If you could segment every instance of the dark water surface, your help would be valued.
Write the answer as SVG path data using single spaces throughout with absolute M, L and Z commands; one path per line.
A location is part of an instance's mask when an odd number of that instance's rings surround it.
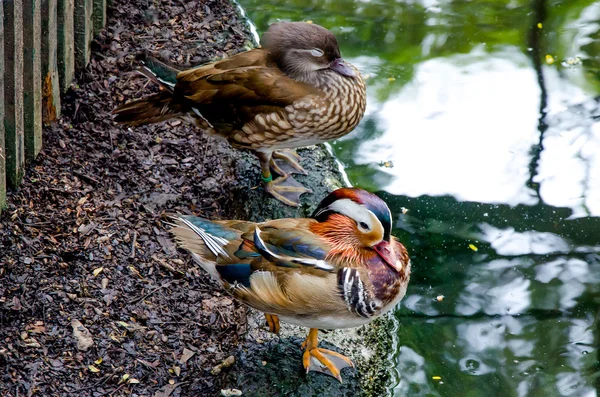
M 332 30 L 338 36 L 343 55 L 368 76 L 368 112 L 356 132 L 331 144 L 352 185 L 382 193 L 396 217 L 394 232 L 410 249 L 414 271 L 408 293 L 395 313 L 398 325 L 394 362 L 398 377 L 391 387 L 396 396 L 598 396 L 600 388 L 599 350 L 600 334 L 600 99 L 600 3 L 591 0 L 535 1 L 353 0 L 240 1 L 261 34 L 269 24 L 278 20 L 311 20 Z

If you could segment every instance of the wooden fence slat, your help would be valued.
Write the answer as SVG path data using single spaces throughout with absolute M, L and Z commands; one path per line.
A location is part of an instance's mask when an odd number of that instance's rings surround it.
M 4 0 L 4 43 L 5 47 L 4 60 L 4 91 L 5 113 L 4 121 L 5 133 L 5 155 L 7 184 L 14 189 L 18 186 L 24 173 L 24 138 L 23 103 L 23 25 L 22 4 L 21 0 Z
M 62 92 L 66 92 L 70 86 L 74 76 L 74 22 L 74 0 L 58 0 L 58 56 L 57 58 L 59 71 L 60 87 Z
M 107 0 L 93 0 L 93 15 L 92 13 L 94 31 L 94 35 L 97 36 L 104 27 L 106 23 L 107 4 Z
M 74 26 L 75 38 L 75 63 L 76 67 L 82 69 L 86 67 L 90 59 L 91 51 L 91 43 L 93 31 L 92 15 L 93 7 L 93 0 L 75 0 Z
M 57 21 L 58 17 L 57 0 L 42 0 L 42 79 L 43 83 L 42 96 L 42 100 L 43 122 L 48 124 L 56 120 L 60 117 L 61 107 L 60 91 L 57 60 L 58 48 L 58 40 Z
M 41 149 L 42 143 L 42 94 L 41 59 L 41 0 L 23 0 L 23 32 L 24 58 L 23 77 L 24 85 L 23 89 L 25 152 L 25 158 L 28 163 L 34 161 Z
M 60 92 L 68 90 L 73 79 L 75 66 L 85 68 L 90 60 L 92 35 L 103 29 L 106 22 L 107 0 L 3 0 L 0 4 L 0 118 L 5 121 L 0 126 L 0 212 L 6 203 L 6 186 L 16 188 L 23 178 L 25 162 L 34 160 L 42 147 L 42 123 L 56 120 L 60 113 Z
M 0 123 L 0 213 L 6 204 L 6 180 L 5 157 L 5 140 L 4 123 Z M 3 2 L 0 2 L 0 119 L 4 120 L 4 35 L 3 12 Z

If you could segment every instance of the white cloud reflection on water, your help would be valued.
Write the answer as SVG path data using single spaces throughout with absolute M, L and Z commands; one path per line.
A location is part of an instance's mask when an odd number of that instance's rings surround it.
M 529 254 L 544 255 L 554 253 L 569 253 L 574 248 L 563 238 L 553 233 L 530 231 L 518 232 L 512 227 L 501 229 L 485 224 L 481 224 L 480 228 L 483 234 L 480 240 L 488 241 L 497 254 L 505 256 L 517 256 Z
M 372 140 L 357 140 L 359 157 L 353 160 L 359 164 L 371 164 L 392 160 L 395 167 L 380 170 L 389 174 L 389 181 L 379 187 L 393 194 L 413 197 L 451 195 L 459 200 L 489 203 L 534 204 L 539 200 L 526 183 L 530 176 L 531 147 L 538 142 L 540 133 L 538 129 L 540 91 L 536 75 L 526 55 L 517 48 L 507 47 L 491 54 L 477 47 L 470 54 L 432 59 L 416 65 L 413 79 L 385 102 L 378 102 L 372 92 L 381 87 L 381 78 L 370 91 L 368 115 L 372 114 L 383 134 Z M 533 181 L 540 183 L 541 197 L 547 204 L 573 208 L 575 216 L 600 215 L 600 124 L 580 112 L 568 112 L 569 107 L 589 100 L 591 96 L 559 75 L 555 68 L 543 67 L 549 97 L 547 109 L 550 126 L 545 135 L 538 174 Z M 376 61 L 362 58 L 352 60 L 367 71 L 378 73 L 380 67 Z
M 473 54 L 433 59 L 416 66 L 415 78 L 382 105 L 378 114 L 378 127 L 386 130 L 382 136 L 370 141 L 363 141 L 357 151 L 361 155 L 357 162 L 366 163 L 393 160 L 394 168 L 385 170 L 393 175 L 388 185 L 381 187 L 393 194 L 413 196 L 450 194 L 460 200 L 517 204 L 536 202 L 524 184 L 529 176 L 527 168 L 529 162 L 528 151 L 537 138 L 537 113 L 539 93 L 535 73 L 504 58 L 492 58 L 477 50 Z M 518 52 L 508 50 L 511 57 L 526 63 L 526 58 Z

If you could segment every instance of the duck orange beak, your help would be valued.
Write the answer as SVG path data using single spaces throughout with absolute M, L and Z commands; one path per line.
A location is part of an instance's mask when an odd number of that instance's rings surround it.
M 386 241 L 383 241 L 372 247 L 375 249 L 375 250 L 384 261 L 387 264 L 392 268 L 398 272 L 402 271 L 403 265 L 400 259 L 394 250 L 392 244 Z

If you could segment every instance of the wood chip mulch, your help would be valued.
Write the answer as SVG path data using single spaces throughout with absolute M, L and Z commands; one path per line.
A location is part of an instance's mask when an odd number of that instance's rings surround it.
M 79 73 L 72 89 L 63 98 L 63 119 L 44 129 L 44 149 L 34 164 L 28 168 L 23 185 L 9 196 L 9 204 L 0 217 L 0 396 L 215 396 L 222 386 L 214 368 L 226 361 L 245 330 L 245 309 L 218 291 L 200 269 L 176 250 L 165 229 L 165 212 L 195 213 L 214 218 L 228 217 L 230 204 L 236 199 L 235 158 L 227 144 L 206 136 L 179 121 L 129 130 L 113 123 L 109 113 L 118 104 L 156 89 L 144 78 L 131 73 L 137 65 L 134 57 L 142 50 L 148 50 L 178 65 L 193 65 L 240 51 L 247 43 L 249 35 L 231 4 L 227 0 L 179 1 L 115 0 L 110 8 L 108 26 L 93 43 L 92 61 L 86 70 Z

